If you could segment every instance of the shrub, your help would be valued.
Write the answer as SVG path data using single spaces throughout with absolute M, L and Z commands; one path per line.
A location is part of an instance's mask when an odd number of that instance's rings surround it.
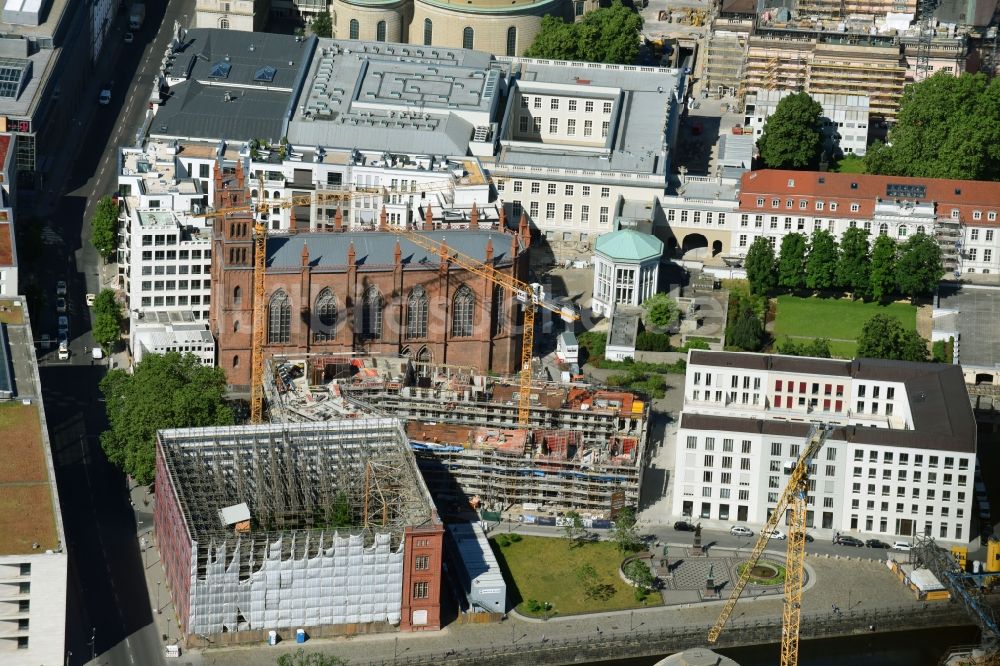
M 636 349 L 640 351 L 667 352 L 671 350 L 670 340 L 669 335 L 647 331 L 643 331 L 637 335 L 636 344 Z

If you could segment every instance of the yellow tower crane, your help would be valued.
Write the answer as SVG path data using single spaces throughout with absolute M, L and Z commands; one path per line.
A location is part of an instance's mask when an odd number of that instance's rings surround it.
M 809 468 L 822 447 L 830 431 L 829 426 L 816 424 L 810 429 L 805 447 L 795 462 L 785 466 L 790 475 L 788 482 L 777 505 L 763 528 L 723 609 L 708 634 L 708 643 L 714 644 L 728 621 L 753 571 L 781 517 L 788 511 L 786 558 L 786 570 L 784 586 L 783 622 L 780 666 L 797 666 L 798 660 L 802 591 L 804 580 L 804 560 L 806 537 L 806 499 L 808 492 Z
M 273 208 L 285 209 L 315 203 L 346 202 L 356 196 L 398 194 L 419 194 L 452 188 L 451 183 L 397 190 L 375 187 L 351 187 L 340 190 L 329 190 L 281 199 L 262 199 L 245 206 L 223 207 L 197 216 L 204 217 L 219 217 L 238 212 L 254 214 L 253 331 L 251 342 L 251 423 L 260 423 L 263 418 L 263 401 L 265 294 L 265 271 L 267 227 L 264 216 Z M 390 228 L 391 231 L 429 252 L 448 257 L 449 261 L 467 271 L 480 276 L 511 293 L 516 300 L 522 303 L 524 315 L 519 383 L 518 422 L 519 426 L 527 426 L 530 419 L 531 362 L 534 343 L 534 323 L 536 307 L 541 307 L 560 315 L 564 321 L 570 322 L 580 319 L 575 311 L 546 301 L 530 285 L 500 271 L 494 267 L 450 248 L 442 241 L 435 241 L 413 230 L 404 228 Z M 264 192 L 263 177 L 259 176 L 258 192 Z

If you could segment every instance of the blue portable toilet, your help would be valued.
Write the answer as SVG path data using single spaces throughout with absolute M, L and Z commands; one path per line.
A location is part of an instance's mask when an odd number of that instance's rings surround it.
M 304 643 L 306 640 L 306 635 L 304 629 L 296 629 L 296 643 Z

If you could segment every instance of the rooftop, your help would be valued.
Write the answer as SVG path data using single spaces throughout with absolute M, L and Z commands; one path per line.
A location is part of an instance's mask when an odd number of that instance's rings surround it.
M 286 531 L 333 531 L 336 527 L 327 524 L 327 512 L 341 492 L 346 494 L 357 529 L 393 532 L 398 538 L 403 528 L 437 521 L 432 502 L 408 445 L 399 420 L 364 418 L 312 423 L 286 423 L 217 428 L 196 428 L 158 431 L 158 445 L 192 539 L 201 542 L 230 534 L 233 529 L 219 522 L 220 511 L 245 502 L 250 511 L 251 533 Z M 370 483 L 378 483 L 379 492 L 371 493 Z M 364 498 L 377 495 L 371 507 Z M 313 483 L 312 478 L 325 478 L 327 482 Z M 381 482 L 371 477 L 385 474 Z
M 897 382 L 904 384 L 912 421 L 912 430 L 848 426 L 844 428 L 846 440 L 874 444 L 889 444 L 922 448 L 939 448 L 972 453 L 976 450 L 976 426 L 961 367 L 956 365 L 871 359 L 856 359 L 852 361 L 733 352 L 696 351 L 690 352 L 689 366 L 733 367 L 750 370 L 844 377 L 865 381 Z M 737 429 L 750 428 L 757 432 L 770 427 L 782 428 L 792 424 L 782 421 L 764 421 L 726 417 L 705 417 L 727 419 L 737 424 Z
M 0 360 L 9 374 L 7 380 L 17 399 L 0 403 L 0 449 L 5 463 L 0 466 L 0 555 L 29 554 L 58 549 L 61 544 L 61 523 L 58 507 L 58 499 L 42 405 L 32 333 L 22 300 L 0 300 L 0 306 L 8 309 L 4 314 L 20 313 L 20 318 L 0 315 L 7 344 L 1 345 Z
M 635 348 L 642 309 L 638 308 L 632 308 L 625 306 L 616 306 L 609 323 L 609 331 L 607 341 L 607 346 L 631 349 Z
M 0 219 L 0 266 L 12 266 L 16 265 L 16 258 L 14 250 L 14 245 L 15 241 L 14 237 L 15 233 L 14 226 L 10 223 L 9 209 L 0 210 L 0 212 L 6 213 Z
M 441 258 L 435 253 L 431 253 L 392 232 L 361 231 L 357 232 L 330 233 L 326 232 L 293 234 L 280 236 L 272 234 L 267 239 L 267 266 L 274 268 L 300 268 L 303 248 L 307 248 L 310 265 L 314 267 L 343 267 L 347 265 L 349 248 L 353 245 L 357 267 L 395 265 L 395 249 L 398 241 L 401 249 L 401 261 L 404 266 L 437 269 Z M 502 231 L 470 229 L 466 230 L 444 230 L 417 232 L 422 236 L 444 242 L 448 247 L 480 261 L 485 261 L 487 245 L 492 240 L 494 263 L 509 262 L 512 236 Z
M 622 229 L 617 231 L 600 235 L 595 244 L 595 251 L 613 261 L 631 262 L 638 263 L 651 259 L 661 257 L 663 253 L 663 242 L 654 236 L 629 229 Z

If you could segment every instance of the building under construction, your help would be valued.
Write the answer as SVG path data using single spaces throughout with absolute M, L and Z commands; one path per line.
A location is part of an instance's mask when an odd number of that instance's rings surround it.
M 408 444 L 402 423 L 397 419 L 356 418 L 318 422 L 159 431 L 157 443 L 157 496 L 155 522 L 161 556 L 180 626 L 190 645 L 199 636 L 227 635 L 221 642 L 260 640 L 270 630 L 291 634 L 301 628 L 314 635 L 374 631 L 397 624 L 402 630 L 440 629 L 440 583 L 443 528 Z
M 407 421 L 406 434 L 426 481 L 442 507 L 452 496 L 460 509 L 468 502 L 494 510 L 505 510 L 518 505 L 535 505 L 552 513 L 571 508 L 599 518 L 610 512 L 613 496 L 628 505 L 637 505 L 647 437 L 648 406 L 631 392 L 596 388 L 588 385 L 537 384 L 531 394 L 530 422 L 527 428 L 517 428 L 519 387 L 511 380 L 483 375 L 470 368 L 424 364 L 400 357 L 344 354 L 271 359 L 265 379 L 265 392 L 273 422 L 318 421 L 346 416 L 389 415 Z

